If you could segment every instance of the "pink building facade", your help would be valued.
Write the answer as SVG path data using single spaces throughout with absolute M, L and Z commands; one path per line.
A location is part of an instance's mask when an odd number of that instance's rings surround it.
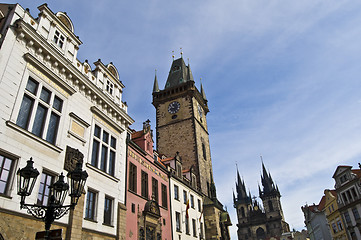
M 127 163 L 127 183 L 126 204 L 127 210 L 126 239 L 155 239 L 172 240 L 169 194 L 169 180 L 166 168 L 158 161 L 158 157 L 154 156 L 152 134 L 150 127 L 149 120 L 143 124 L 143 130 L 131 133 L 131 138 L 128 142 Z

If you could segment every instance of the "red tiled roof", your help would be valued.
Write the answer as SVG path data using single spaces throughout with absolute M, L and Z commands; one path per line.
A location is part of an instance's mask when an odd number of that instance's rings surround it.
M 321 210 L 319 211 L 323 210 L 324 206 L 325 207 L 326 200 L 324 195 L 321 199 L 321 200 L 318 206 L 318 210 Z
M 136 131 L 138 132 L 134 132 L 130 135 L 132 135 L 132 139 L 138 138 L 142 136 L 143 135 L 143 131 Z
M 161 162 L 165 162 L 169 161 L 173 159 L 173 157 L 170 158 L 160 159 Z
M 356 174 L 358 178 L 361 178 L 361 170 L 359 169 L 352 169 L 352 171 L 351 169 L 352 173 Z
M 334 196 L 336 197 L 337 195 L 336 190 L 330 190 L 330 193 Z

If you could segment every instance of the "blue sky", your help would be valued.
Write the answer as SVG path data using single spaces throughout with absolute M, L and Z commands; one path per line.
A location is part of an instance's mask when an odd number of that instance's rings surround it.
M 103 63 L 114 62 L 125 85 L 123 100 L 129 104 L 128 113 L 136 121 L 132 128 L 140 129 L 143 121 L 149 118 L 155 127 L 155 110 L 151 104 L 154 73 L 156 68 L 160 89 L 164 87 L 171 63 L 174 49 L 176 58 L 180 57 L 180 48 L 184 49 L 184 59 L 188 58 L 198 87 L 201 79 L 209 102 L 210 111 L 207 116 L 210 135 L 214 176 L 220 201 L 227 207 L 232 219 L 232 239 L 236 239 L 236 215 L 232 201 L 232 190 L 235 186 L 236 164 L 252 195 L 258 195 L 261 167 L 260 155 L 280 190 L 285 217 L 291 228 L 302 229 L 304 225 L 301 205 L 318 203 L 325 189 L 334 187 L 332 176 L 338 165 L 350 165 L 356 168 L 361 159 L 361 23 L 361 2 L 336 0 L 324 1 L 305 0 L 301 1 L 222 0 L 196 1 L 114 1 L 109 0 L 95 1 L 63 1 L 49 1 L 48 5 L 53 12 L 65 11 L 73 21 L 75 32 L 83 42 L 79 50 L 78 57 L 82 62 L 87 58 L 91 64 L 101 57 Z M 37 7 L 44 2 L 36 0 L 30 1 L 18 1 L 25 8 L 30 8 L 31 15 L 38 16 Z

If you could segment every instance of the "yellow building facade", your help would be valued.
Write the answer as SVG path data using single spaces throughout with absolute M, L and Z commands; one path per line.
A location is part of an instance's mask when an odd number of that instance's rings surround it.
M 335 190 L 331 190 L 327 189 L 324 192 L 325 201 L 324 206 L 322 210 L 323 210 L 326 216 L 328 223 L 329 223 L 330 231 L 334 240 L 347 240 L 347 236 L 345 227 L 341 214 L 338 209 L 337 200 L 337 194 Z

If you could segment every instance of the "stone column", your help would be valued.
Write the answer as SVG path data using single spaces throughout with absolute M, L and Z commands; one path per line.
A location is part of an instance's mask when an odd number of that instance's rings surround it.
M 117 240 L 125 240 L 126 238 L 126 211 L 127 209 L 125 205 L 121 203 L 118 204 L 117 228 Z
M 76 205 L 74 210 L 70 210 L 69 217 L 69 225 L 67 229 L 66 239 L 69 240 L 81 240 L 82 238 L 82 230 L 83 214 L 84 208 L 85 194 L 82 194 L 78 201 L 78 204 Z

